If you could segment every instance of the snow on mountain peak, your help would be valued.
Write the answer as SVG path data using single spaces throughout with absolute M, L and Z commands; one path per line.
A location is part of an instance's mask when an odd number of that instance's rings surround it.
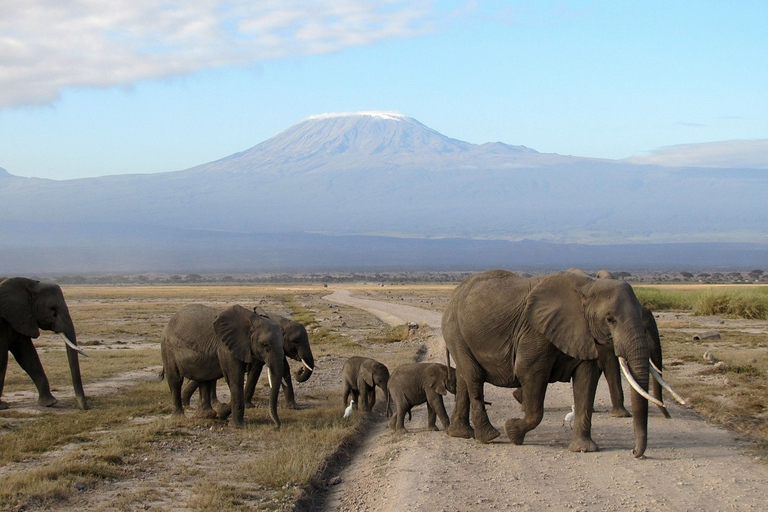
M 363 111 L 361 112 L 331 113 L 325 113 L 311 116 L 306 119 L 309 120 L 319 120 L 343 117 L 373 117 L 386 120 L 399 121 L 406 120 L 408 117 L 398 113 L 378 111 Z

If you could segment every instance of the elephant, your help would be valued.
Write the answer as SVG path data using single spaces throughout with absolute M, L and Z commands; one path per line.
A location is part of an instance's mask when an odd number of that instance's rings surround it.
M 455 395 L 456 391 L 456 374 L 454 368 L 438 363 L 412 363 L 397 367 L 390 375 L 388 386 L 387 416 L 392 416 L 388 426 L 394 431 L 405 431 L 404 420 L 406 412 L 410 418 L 412 407 L 427 403 L 428 419 L 427 430 L 437 431 L 436 420 L 438 416 L 445 429 L 451 424 L 445 409 L 442 397 L 449 392 Z M 390 408 L 390 403 L 394 403 L 394 412 Z
M 375 386 L 378 386 L 384 393 L 388 403 L 389 399 L 388 389 L 389 371 L 385 365 L 373 359 L 364 357 L 355 356 L 349 358 L 345 363 L 342 370 L 342 378 L 344 389 L 344 406 L 347 406 L 350 393 L 363 412 L 371 412 L 376 402 Z
M 38 390 L 38 405 L 46 407 L 52 406 L 59 401 L 51 394 L 49 382 L 32 341 L 40 335 L 40 329 L 49 330 L 61 335 L 65 343 L 69 366 L 76 400 L 80 408 L 85 410 L 89 408 L 83 389 L 78 353 L 86 355 L 78 345 L 74 325 L 61 289 L 58 285 L 20 277 L 11 278 L 0 278 L 0 397 L 2 397 L 8 359 L 8 351 L 12 353 L 20 366 L 31 378 Z M 0 400 L 0 409 L 7 409 L 8 405 Z
M 291 358 L 297 361 L 301 361 L 302 365 L 295 375 L 297 382 L 304 382 L 310 378 L 314 370 L 314 359 L 310 346 L 307 332 L 303 324 L 273 313 L 268 313 L 256 306 L 254 312 L 275 322 L 280 326 L 283 335 L 284 363 L 283 378 L 281 382 L 287 405 L 290 409 L 297 409 L 291 376 L 287 358 Z M 248 370 L 244 394 L 245 408 L 254 407 L 252 400 L 257 382 L 262 369 L 260 365 L 251 365 Z M 189 405 L 191 396 L 198 387 L 198 383 L 190 380 L 184 387 L 182 393 L 182 402 L 185 406 Z M 216 403 L 215 385 L 212 390 L 211 401 Z
M 277 403 L 280 381 L 283 377 L 284 357 L 282 333 L 279 326 L 274 322 L 239 305 L 234 305 L 221 312 L 202 304 L 190 304 L 182 308 L 170 319 L 161 336 L 161 351 L 164 371 L 172 396 L 173 416 L 183 416 L 184 412 L 181 398 L 183 378 L 199 381 L 201 390 L 201 411 L 213 411 L 211 404 L 212 390 L 216 380 L 223 376 L 228 383 L 231 395 L 231 411 L 230 424 L 236 427 L 243 426 L 244 408 L 243 386 L 247 363 L 262 368 L 266 363 L 270 382 L 270 415 L 278 429 L 281 425 L 277 410 Z M 230 413 L 222 407 L 217 413 L 223 418 Z
M 457 382 L 456 403 L 447 432 L 449 436 L 472 438 L 486 444 L 499 436 L 499 431 L 491 425 L 485 409 L 483 385 L 487 382 L 496 386 L 522 388 L 523 418 L 510 418 L 505 423 L 505 432 L 513 444 L 522 444 L 527 433 L 542 421 L 544 399 L 548 383 L 572 381 L 575 411 L 574 433 L 568 449 L 578 452 L 594 452 L 599 448 L 591 437 L 591 420 L 596 389 L 600 373 L 598 365 L 598 344 L 611 348 L 622 364 L 628 363 L 626 374 L 633 386 L 632 407 L 635 442 L 634 457 L 643 457 L 647 444 L 648 399 L 654 400 L 647 392 L 650 372 L 648 338 L 642 321 L 640 305 L 631 287 L 623 281 L 593 278 L 566 272 L 531 278 L 523 278 L 503 269 L 477 274 L 463 281 L 454 291 L 442 317 L 442 328 L 448 355 L 455 361 Z

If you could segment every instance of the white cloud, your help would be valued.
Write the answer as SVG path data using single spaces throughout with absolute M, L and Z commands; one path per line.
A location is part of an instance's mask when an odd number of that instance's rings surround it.
M 368 0 L 263 0 L 256 2 L 244 0 L 198 0 L 162 2 L 155 0 L 24 0 L 24 2 L 0 2 L 0 108 L 19 105 L 48 103 L 58 98 L 62 90 L 69 87 L 106 87 L 128 84 L 137 80 L 190 73 L 203 69 L 234 65 L 243 65 L 288 56 L 330 53 L 349 47 L 369 44 L 386 39 L 410 37 L 429 31 L 434 12 L 432 1 Z
M 699 167 L 768 169 L 768 140 L 737 140 L 703 143 L 686 144 L 663 147 L 653 151 L 646 155 L 632 157 L 625 160 L 632 163 L 659 165 L 670 167 Z

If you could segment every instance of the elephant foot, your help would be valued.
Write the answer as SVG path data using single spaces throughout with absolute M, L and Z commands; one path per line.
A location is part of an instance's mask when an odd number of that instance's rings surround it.
M 286 408 L 289 409 L 294 410 L 298 410 L 299 408 L 296 402 L 288 402 L 290 403 L 286 403 Z
M 439 431 L 438 427 L 435 425 L 428 425 L 427 427 L 427 431 Z
M 177 409 L 172 412 L 172 417 L 175 418 L 183 418 L 185 415 L 183 409 Z
M 217 417 L 221 420 L 226 420 L 230 416 L 231 412 L 231 407 L 227 404 L 218 404 L 214 409 Z
M 218 415 L 216 411 L 212 409 L 202 409 L 197 411 L 195 415 L 196 418 L 209 419 L 213 419 L 217 418 Z
M 505 423 L 505 431 L 508 437 L 513 444 L 519 445 L 523 444 L 524 440 L 527 430 L 523 430 L 523 420 L 519 419 L 508 419 Z
M 569 446 L 569 450 L 573 452 L 595 452 L 599 450 L 597 444 L 590 438 L 578 438 L 574 437 L 571 442 Z
M 38 400 L 38 405 L 44 407 L 50 407 L 58 403 L 58 400 L 50 394 L 46 396 L 40 396 Z
M 251 401 L 245 401 L 244 406 L 246 408 L 256 408 L 256 405 Z
M 446 430 L 446 434 L 451 437 L 465 438 L 468 439 L 474 438 L 475 433 L 473 429 L 467 424 L 460 424 L 454 421 Z
M 9 408 L 8 404 L 0 400 L 0 410 L 5 410 Z
M 626 410 L 623 406 L 618 406 L 620 407 L 613 407 L 609 414 L 611 417 L 622 418 L 627 418 L 632 416 L 630 412 Z
M 242 419 L 238 420 L 233 416 L 232 418 L 231 416 L 229 423 L 231 427 L 237 428 L 241 428 L 245 425 Z
M 523 399 L 522 395 L 523 393 L 522 388 L 516 388 L 513 392 L 513 396 L 516 400 L 518 403 L 522 404 Z
M 484 444 L 488 443 L 500 436 L 500 432 L 489 423 L 488 423 L 475 429 L 475 439 L 480 442 Z

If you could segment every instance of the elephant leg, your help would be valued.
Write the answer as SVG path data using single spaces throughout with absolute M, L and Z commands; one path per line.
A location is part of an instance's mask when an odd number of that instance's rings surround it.
M 490 423 L 485 406 L 484 393 L 484 381 L 468 381 L 467 386 L 471 406 L 472 420 L 474 427 L 475 439 L 482 443 L 488 443 L 499 436 L 500 432 Z
M 4 382 L 6 374 L 8 358 L 8 352 L 7 348 L 0 347 L 0 410 L 4 410 L 8 408 L 8 405 L 2 401 L 2 394 L 4 387 Z
M 366 412 L 370 410 L 368 407 L 369 390 L 368 386 L 361 377 L 358 381 L 357 395 L 356 400 L 358 406 L 361 411 Z M 358 398 L 360 402 L 357 402 Z
M 367 402 L 369 411 L 372 411 L 374 406 L 375 406 L 376 400 L 376 388 L 372 386 L 369 390 L 368 398 Z
M 618 359 L 615 355 L 610 354 L 609 357 L 601 358 L 601 363 L 603 367 L 603 371 L 609 388 L 609 392 L 612 404 L 612 409 L 609 416 L 616 417 L 631 417 L 630 413 L 624 406 L 624 396 L 621 378 L 621 374 Z
M 264 365 L 252 364 L 248 372 L 245 386 L 244 395 L 245 407 L 250 408 L 254 408 L 255 406 L 252 400 L 254 395 L 256 386 Z
M 526 433 L 539 425 L 543 417 L 543 408 L 547 385 L 547 380 L 548 374 L 542 373 L 534 379 L 525 383 L 520 389 L 522 389 L 522 402 L 524 418 L 510 418 L 505 423 L 505 431 L 510 440 L 514 444 L 519 445 L 523 443 Z
M 437 431 L 438 429 L 436 425 L 437 414 L 432 406 L 427 401 L 427 410 L 428 416 L 427 431 Z
M 172 412 L 172 416 L 184 416 L 184 412 L 181 397 L 181 393 L 183 378 L 174 371 L 168 371 L 167 368 L 165 374 L 171 394 L 173 411 Z
M 516 388 L 513 392 L 513 396 L 518 403 L 521 404 L 523 403 L 523 394 L 522 387 L 518 387 L 520 388 Z
M 183 386 L 181 398 L 182 400 L 182 405 L 185 407 L 189 407 L 192 396 L 199 386 L 199 382 L 192 380 L 188 380 L 188 382 Z
M 231 407 L 231 403 L 223 403 L 218 400 L 216 392 L 216 385 L 218 381 L 214 380 L 210 382 L 210 397 L 211 405 L 220 420 L 226 420 L 230 415 L 232 410 Z
M 462 377 L 461 378 L 457 371 L 456 399 L 454 408 L 450 422 L 450 426 L 446 428 L 446 432 L 450 437 L 470 438 L 474 437 L 474 431 L 469 423 L 469 397 L 466 383 Z
M 243 390 L 244 386 L 244 368 L 234 367 L 225 372 L 226 380 L 229 386 L 231 396 L 230 405 L 231 408 L 230 425 L 234 427 L 242 427 L 244 420 L 244 394 Z
M 440 394 L 435 393 L 433 396 L 428 395 L 428 403 L 439 418 L 445 430 L 450 426 L 450 420 L 445 409 L 443 398 Z M 434 420 L 432 425 L 435 425 Z
M 10 350 L 21 367 L 31 378 L 37 388 L 39 396 L 38 402 L 39 406 L 48 407 L 52 406 L 59 401 L 51 394 L 49 382 L 43 368 L 38 355 L 30 338 L 23 338 L 10 345 Z
M 569 451 L 580 452 L 593 452 L 598 450 L 598 445 L 591 439 L 591 421 L 597 385 L 600 377 L 600 370 L 595 362 L 587 361 L 579 365 L 573 375 L 572 382 L 575 410 L 573 426 L 573 437 L 569 447 Z
M 215 381 L 205 381 L 199 383 L 199 397 L 200 395 L 196 416 L 199 417 L 209 419 L 213 419 L 217 417 L 217 413 L 212 406 L 212 393 L 211 389 L 214 384 L 215 386 Z
M 294 391 L 292 381 L 290 373 L 290 367 L 286 358 L 284 361 L 284 370 L 282 382 L 282 387 L 286 400 L 286 404 L 289 409 L 298 409 L 297 405 L 295 401 Z
M 404 423 L 405 415 L 410 412 L 410 408 L 404 403 L 398 403 L 397 406 L 396 418 L 396 422 L 395 431 L 404 433 L 407 432 Z

